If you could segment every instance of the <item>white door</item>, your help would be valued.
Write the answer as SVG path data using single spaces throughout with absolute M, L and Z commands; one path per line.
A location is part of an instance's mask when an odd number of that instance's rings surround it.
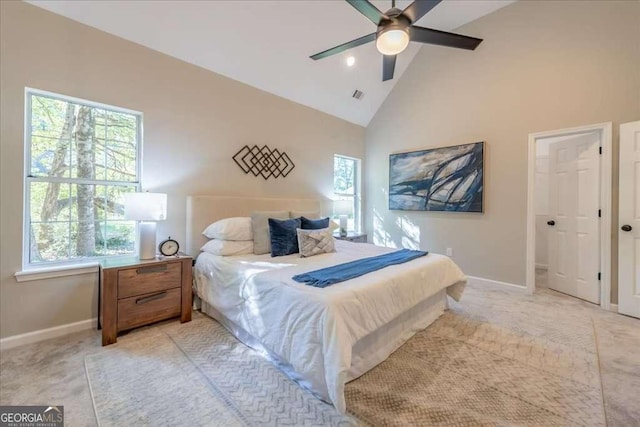
M 592 132 L 569 137 L 549 145 L 549 187 L 548 256 L 549 260 L 548 281 L 549 288 L 598 304 L 600 300 L 600 285 L 599 281 L 600 259 L 599 221 L 600 167 L 599 151 L 601 137 L 599 132 Z
M 640 317 L 640 121 L 627 123 L 620 126 L 619 201 L 619 253 L 618 312 L 632 316 Z

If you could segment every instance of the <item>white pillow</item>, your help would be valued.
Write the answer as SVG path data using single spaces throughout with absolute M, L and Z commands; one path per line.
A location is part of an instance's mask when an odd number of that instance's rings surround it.
M 210 239 L 216 239 L 232 241 L 248 241 L 253 240 L 253 236 L 251 224 L 251 218 L 247 217 L 234 217 L 220 220 L 211 224 L 203 231 L 203 235 Z
M 230 241 L 226 240 L 212 239 L 202 246 L 201 251 L 209 253 L 214 255 L 227 256 L 237 255 L 252 254 L 254 249 L 253 245 L 253 241 Z

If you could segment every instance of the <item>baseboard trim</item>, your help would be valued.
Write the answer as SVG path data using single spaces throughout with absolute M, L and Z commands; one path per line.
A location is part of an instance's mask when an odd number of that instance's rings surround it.
M 520 285 L 489 279 L 472 276 L 467 276 L 468 282 L 470 282 L 481 285 L 495 285 L 507 288 L 508 289 L 523 293 L 528 293 L 526 287 Z
M 609 310 L 613 312 L 618 313 L 618 304 L 610 303 L 609 308 Z
M 0 339 L 0 351 L 6 350 L 20 346 L 62 336 L 76 332 L 91 329 L 97 327 L 97 318 L 94 318 L 85 320 L 40 330 L 29 332 L 24 334 L 16 335 Z
M 62 336 L 76 332 L 91 329 L 97 327 L 97 319 L 94 318 L 81 321 L 49 328 L 18 335 L 7 337 L 0 340 L 0 351 L 9 349 L 24 345 Z M 505 282 L 489 279 L 472 276 L 467 276 L 468 281 L 481 285 L 497 285 L 519 292 L 526 293 L 527 289 L 523 286 Z M 613 310 L 617 311 L 617 305 L 611 304 Z

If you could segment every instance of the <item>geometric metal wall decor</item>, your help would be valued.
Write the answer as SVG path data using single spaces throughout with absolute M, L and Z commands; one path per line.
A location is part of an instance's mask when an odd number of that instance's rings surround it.
M 294 169 L 295 165 L 287 154 L 276 149 L 271 149 L 266 145 L 259 147 L 256 145 L 250 147 L 246 145 L 234 155 L 233 159 L 246 174 L 252 173 L 256 177 L 260 175 L 266 180 L 271 177 L 277 178 L 280 177 L 285 177 Z

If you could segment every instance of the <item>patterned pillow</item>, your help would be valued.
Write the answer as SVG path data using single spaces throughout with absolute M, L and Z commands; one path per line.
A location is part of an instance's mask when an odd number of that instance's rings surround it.
M 335 252 L 335 247 L 333 233 L 329 227 L 324 229 L 309 230 L 297 229 L 297 234 L 300 257 L 308 257 L 320 254 Z

